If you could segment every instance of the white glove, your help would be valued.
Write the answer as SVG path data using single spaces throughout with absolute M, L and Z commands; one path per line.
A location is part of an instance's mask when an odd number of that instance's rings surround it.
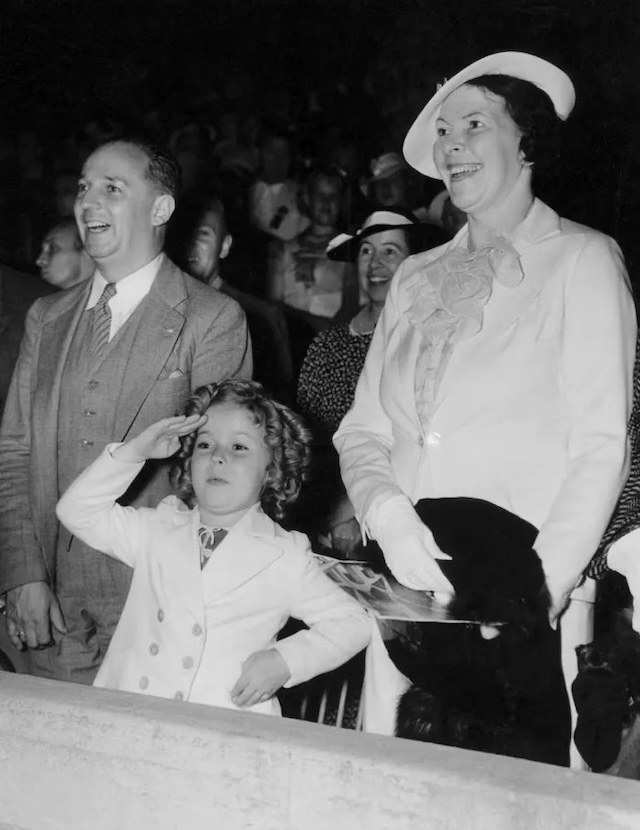
M 620 539 L 612 545 L 607 554 L 607 563 L 610 568 L 626 577 L 629 589 L 633 599 L 633 609 L 632 626 L 635 631 L 640 633 L 640 529 L 636 529 Z
M 431 591 L 451 595 L 455 593 L 453 587 L 441 570 L 436 560 L 450 560 L 451 556 L 444 553 L 439 549 L 430 530 L 422 522 L 408 499 L 403 496 L 394 496 L 379 507 L 373 509 L 367 517 L 367 524 L 383 552 L 386 563 L 398 582 L 415 590 Z

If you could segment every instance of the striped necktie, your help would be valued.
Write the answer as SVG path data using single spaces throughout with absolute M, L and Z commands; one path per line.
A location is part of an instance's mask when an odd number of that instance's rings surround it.
M 108 283 L 105 287 L 93 310 L 92 333 L 92 354 L 96 362 L 100 359 L 109 342 L 112 315 L 109 305 L 109 301 L 116 293 L 116 286 L 112 283 Z
M 200 561 L 201 569 L 203 569 L 209 560 L 213 552 L 226 536 L 228 531 L 222 528 L 212 528 L 201 524 L 198 531 L 200 546 Z

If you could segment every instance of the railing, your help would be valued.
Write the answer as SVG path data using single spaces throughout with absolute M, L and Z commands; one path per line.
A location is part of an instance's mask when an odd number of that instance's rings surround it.
M 583 830 L 629 830 L 640 827 L 640 786 L 635 782 L 399 739 L 390 739 L 296 721 L 109 691 L 10 674 L 0 675 L 0 829 L 7 830 L 230 830 L 395 830 L 515 830 L 519 828 L 579 828 Z

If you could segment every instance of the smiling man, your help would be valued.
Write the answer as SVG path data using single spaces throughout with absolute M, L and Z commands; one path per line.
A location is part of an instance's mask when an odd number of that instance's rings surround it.
M 127 567 L 84 545 L 57 524 L 55 504 L 70 483 L 110 443 L 132 437 L 157 420 L 181 412 L 193 388 L 229 377 L 251 377 L 252 358 L 244 313 L 235 301 L 183 273 L 162 253 L 166 227 L 174 209 L 180 175 L 175 160 L 160 148 L 135 140 L 119 140 L 100 146 L 86 161 L 78 187 L 75 216 L 86 251 L 96 263 L 96 271 L 86 283 L 36 302 L 30 310 L 0 432 L 0 592 L 5 595 L 8 632 L 16 647 L 27 648 L 33 674 L 91 684 L 117 624 L 132 577 Z M 127 504 L 155 506 L 170 491 L 166 466 L 149 464 L 123 499 Z

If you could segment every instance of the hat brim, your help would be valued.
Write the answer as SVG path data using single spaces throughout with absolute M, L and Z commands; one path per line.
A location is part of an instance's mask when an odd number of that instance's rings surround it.
M 410 236 L 412 249 L 419 250 L 428 250 L 446 242 L 447 238 L 440 229 L 432 225 L 417 223 L 400 225 L 382 224 L 372 225 L 352 236 L 345 234 L 340 235 L 345 239 L 328 251 L 327 255 L 330 260 L 345 262 L 356 262 L 360 245 L 365 239 L 378 233 L 389 230 L 403 230 Z
M 414 122 L 408 132 L 403 145 L 403 153 L 408 163 L 422 174 L 435 179 L 442 179 L 433 161 L 433 148 L 437 137 L 436 122 L 441 104 L 454 90 L 471 80 L 483 75 L 494 74 L 506 75 L 529 81 L 546 93 L 551 100 L 559 119 L 566 120 L 575 105 L 575 89 L 569 77 L 560 69 L 546 60 L 527 53 L 515 52 L 503 52 L 487 56 L 469 65 L 443 84 L 429 101 Z

